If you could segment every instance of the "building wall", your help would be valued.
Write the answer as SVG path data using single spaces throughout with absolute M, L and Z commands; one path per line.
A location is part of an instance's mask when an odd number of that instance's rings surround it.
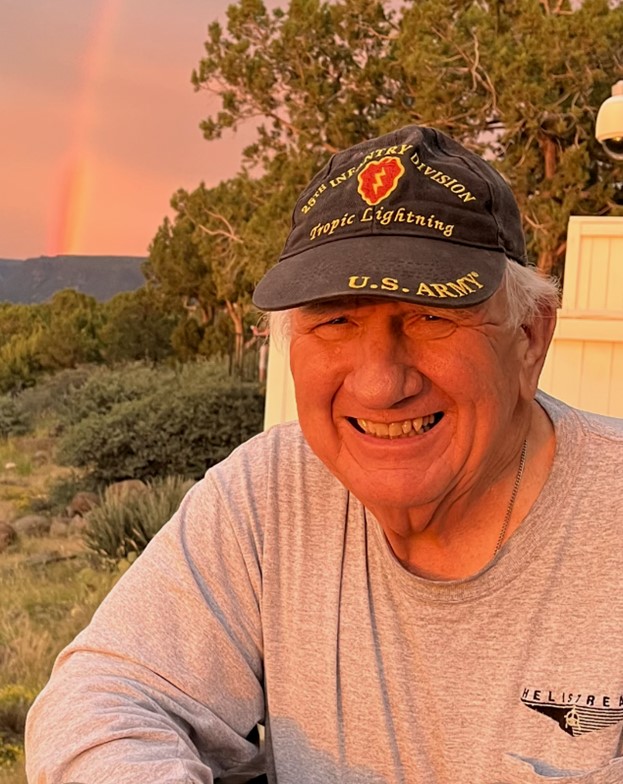
M 290 370 L 287 347 L 278 343 L 271 339 L 268 362 L 267 375 L 266 402 L 264 424 L 265 430 L 275 424 L 296 419 L 297 415 L 293 381 Z
M 579 408 L 623 418 L 623 218 L 583 216 L 573 216 L 569 220 L 562 305 L 558 312 L 558 323 L 543 371 L 540 386 L 543 390 Z M 265 427 L 297 417 L 294 390 L 286 351 L 271 344 L 268 367 Z
M 562 306 L 558 312 L 558 323 L 541 378 L 540 386 L 545 391 L 579 408 L 623 418 L 623 218 L 583 216 L 573 216 L 569 220 Z

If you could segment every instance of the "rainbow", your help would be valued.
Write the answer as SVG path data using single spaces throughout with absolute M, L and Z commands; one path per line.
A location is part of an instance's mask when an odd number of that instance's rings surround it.
M 46 244 L 46 253 L 51 256 L 78 253 L 84 240 L 83 233 L 84 221 L 91 193 L 90 171 L 89 160 L 92 155 L 91 146 L 92 132 L 98 115 L 97 94 L 97 84 L 105 70 L 112 37 L 119 18 L 123 0 L 101 0 L 95 10 L 90 36 L 87 40 L 82 61 L 80 86 L 73 109 L 72 128 L 66 151 L 60 163 L 57 197 L 52 207 L 53 214 Z

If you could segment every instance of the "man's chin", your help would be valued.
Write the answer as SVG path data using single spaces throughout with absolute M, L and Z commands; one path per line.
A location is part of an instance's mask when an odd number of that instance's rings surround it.
M 417 511 L 424 512 L 428 509 L 437 505 L 438 493 L 424 487 L 414 488 L 413 480 L 408 487 L 393 487 L 373 486 L 372 479 L 369 483 L 356 482 L 350 486 L 345 482 L 355 497 L 381 521 L 385 517 L 393 517 L 402 513 L 408 514 Z

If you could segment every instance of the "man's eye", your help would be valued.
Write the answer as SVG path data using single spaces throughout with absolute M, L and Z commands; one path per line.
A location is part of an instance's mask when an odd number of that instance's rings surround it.
M 349 323 L 349 320 L 347 316 L 334 316 L 336 317 L 331 317 L 324 320 L 315 325 L 315 329 L 326 327 L 337 326 L 343 325 Z
M 349 328 L 353 322 L 346 316 L 337 316 L 323 321 L 314 328 L 315 333 L 324 339 L 343 339 L 346 334 L 350 332 Z
M 446 337 L 452 334 L 455 330 L 457 326 L 455 322 L 441 316 L 433 314 L 422 314 L 410 323 L 409 328 L 411 335 L 417 339 L 422 340 L 433 340 Z

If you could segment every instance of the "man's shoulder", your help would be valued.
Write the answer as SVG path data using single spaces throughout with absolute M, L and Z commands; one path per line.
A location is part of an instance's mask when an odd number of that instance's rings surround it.
M 197 503 L 210 506 L 217 502 L 221 510 L 233 520 L 238 520 L 243 528 L 255 526 L 258 538 L 263 537 L 266 527 L 278 529 L 280 520 L 287 519 L 291 522 L 297 510 L 304 509 L 306 515 L 313 517 L 316 511 L 338 508 L 345 494 L 344 488 L 312 451 L 305 439 L 296 421 L 275 426 L 253 437 L 236 448 L 226 459 L 209 469 L 197 492 Z
M 232 453 L 231 457 L 260 456 L 268 456 L 285 452 L 290 453 L 302 451 L 311 454 L 311 450 L 304 436 L 297 420 L 287 422 L 275 425 L 255 435 L 235 449 Z
M 575 408 L 548 396 L 539 394 L 538 399 L 553 423 L 556 435 L 556 461 L 561 471 L 557 475 L 560 479 L 566 475 L 575 487 L 583 487 L 585 492 L 593 498 L 609 498 L 612 487 L 623 488 L 623 420 Z
M 289 474 L 299 474 L 326 470 L 312 451 L 304 437 L 298 422 L 292 421 L 276 425 L 254 436 L 233 450 L 231 454 L 209 472 L 219 475 L 234 474 L 263 477 L 265 482 L 269 477 L 275 478 Z
M 539 390 L 537 400 L 545 410 L 552 421 L 556 430 L 571 430 L 588 438 L 601 438 L 607 441 L 611 441 L 615 447 L 623 445 L 623 419 L 592 412 L 574 407 Z

